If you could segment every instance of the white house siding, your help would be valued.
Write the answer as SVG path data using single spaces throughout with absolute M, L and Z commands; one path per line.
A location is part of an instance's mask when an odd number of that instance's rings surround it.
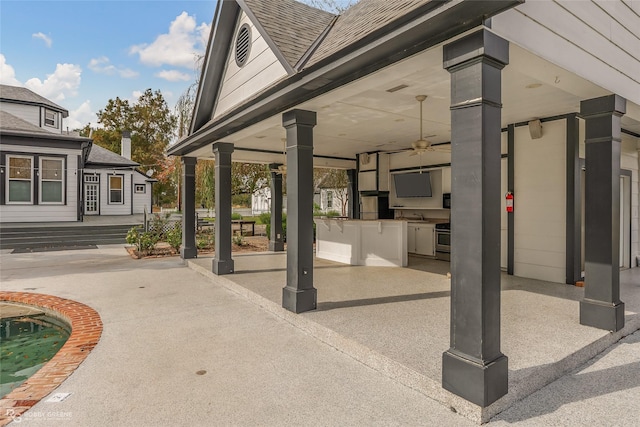
M 2 144 L 2 151 L 8 154 L 12 152 L 19 154 L 28 152 L 30 154 L 45 155 L 49 154 L 66 156 L 66 181 L 65 186 L 66 204 L 55 205 L 43 204 L 5 204 L 0 207 L 0 222 L 6 223 L 13 222 L 32 222 L 77 221 L 78 207 L 78 185 L 77 181 L 78 157 L 82 150 L 52 148 L 48 147 L 31 147 L 10 145 Z M 38 177 L 34 174 L 34 185 L 36 185 Z M 3 174 L 2 179 L 7 179 Z M 33 166 L 37 168 L 38 164 Z
M 133 178 L 134 187 L 133 198 L 133 213 L 135 214 L 144 213 L 145 207 L 148 213 L 151 212 L 151 193 L 152 187 L 150 183 L 146 182 L 145 176 L 136 172 L 132 174 Z M 145 193 L 135 193 L 135 184 L 141 185 L 145 185 Z
M 514 239 L 514 274 L 518 276 L 561 283 L 565 282 L 566 233 L 566 120 L 558 120 L 544 123 L 544 133 L 541 139 L 531 140 L 528 127 L 516 127 L 514 156 L 515 166 L 514 207 L 515 216 Z
M 548 0 L 546 1 L 529 1 L 513 9 L 492 18 L 492 30 L 504 37 L 543 58 L 639 105 L 640 101 L 640 22 L 638 1 L 597 1 Z
M 39 127 L 41 126 L 40 119 L 40 107 L 32 105 L 20 104 L 8 102 L 2 102 L 1 109 L 6 112 L 22 119 L 34 125 Z
M 95 169 L 85 169 L 85 174 L 100 174 L 100 194 L 99 196 L 100 208 L 99 215 L 131 215 L 132 189 L 132 175 L 135 173 L 130 170 Z M 109 202 L 109 176 L 114 174 L 123 176 L 123 203 L 119 204 L 113 204 Z
M 623 134 L 623 139 L 621 159 L 621 168 L 632 171 L 631 184 L 631 256 L 632 261 L 631 266 L 635 266 L 635 261 L 640 255 L 640 204 L 639 200 L 640 198 L 639 185 L 640 187 L 639 160 L 640 138 L 636 138 Z
M 250 26 L 252 39 L 249 56 L 246 63 L 240 68 L 235 62 L 235 35 L 234 37 L 226 67 L 220 94 L 217 105 L 213 114 L 214 119 L 253 95 L 270 86 L 275 82 L 287 75 L 286 71 L 264 39 L 260 34 L 246 14 L 242 11 L 236 30 L 246 23 Z

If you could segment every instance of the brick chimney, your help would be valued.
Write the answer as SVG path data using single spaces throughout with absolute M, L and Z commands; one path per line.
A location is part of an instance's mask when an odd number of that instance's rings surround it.
M 121 148 L 121 156 L 131 160 L 131 131 L 125 130 L 126 131 L 122 131 Z

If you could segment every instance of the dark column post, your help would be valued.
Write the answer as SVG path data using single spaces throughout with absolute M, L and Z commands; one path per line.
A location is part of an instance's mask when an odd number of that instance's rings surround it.
M 347 169 L 348 187 L 348 196 L 349 218 L 354 219 L 359 219 L 360 217 L 359 208 L 360 210 L 358 187 L 358 180 L 357 182 L 358 174 L 357 169 Z
M 617 332 L 624 327 L 624 303 L 620 301 L 619 291 L 620 187 L 621 121 L 621 116 L 626 112 L 626 100 L 617 95 L 610 95 L 581 102 L 580 112 L 585 121 L 586 172 L 585 194 L 585 297 L 580 303 L 580 324 Z
M 581 229 L 582 225 L 581 190 L 581 170 L 579 154 L 579 124 L 577 115 L 574 113 L 567 116 L 566 123 L 566 268 L 565 266 L 566 276 L 565 283 L 573 285 L 581 279 L 581 261 L 582 257 L 581 250 L 582 242 Z
M 195 235 L 196 233 L 195 214 L 195 167 L 198 159 L 194 157 L 182 157 L 182 209 L 183 213 L 182 224 L 182 243 L 180 253 L 182 259 L 191 259 L 197 257 L 197 251 Z
M 273 164 L 269 165 L 271 171 L 271 208 L 271 218 L 269 242 L 269 251 L 284 251 L 284 245 L 282 221 L 283 195 L 282 186 L 282 174 L 274 171 L 278 168 L 279 164 Z
M 443 388 L 485 408 L 508 392 L 508 360 L 500 351 L 500 240 L 501 120 L 501 70 L 508 62 L 509 42 L 483 29 L 444 46 L 444 66 L 451 74 L 452 182 L 452 199 L 451 316 L 450 349 L 443 354 Z
M 283 290 L 283 307 L 293 312 L 298 313 L 315 309 L 317 304 L 317 291 L 313 286 L 313 128 L 316 124 L 316 113 L 297 109 L 283 113 L 283 125 L 286 129 L 287 161 L 287 283 Z
M 231 256 L 232 230 L 231 215 L 232 211 L 231 198 L 231 157 L 234 150 L 233 144 L 223 142 L 213 143 L 213 152 L 215 157 L 215 256 L 212 266 L 212 270 L 215 274 L 220 275 L 230 274 L 234 272 L 234 262 Z

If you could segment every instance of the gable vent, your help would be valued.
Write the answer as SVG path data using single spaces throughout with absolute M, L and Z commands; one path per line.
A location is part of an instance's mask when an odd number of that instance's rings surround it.
M 251 32 L 249 27 L 246 23 L 239 28 L 236 38 L 235 51 L 235 59 L 238 66 L 241 67 L 245 64 L 248 58 L 250 50 Z

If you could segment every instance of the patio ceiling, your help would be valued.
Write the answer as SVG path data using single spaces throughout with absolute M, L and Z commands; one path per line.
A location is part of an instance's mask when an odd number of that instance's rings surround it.
M 415 95 L 428 95 L 424 103 L 423 132 L 426 138 L 436 144 L 450 142 L 450 76 L 442 67 L 442 44 L 353 82 L 301 104 L 296 108 L 317 111 L 318 123 L 314 130 L 314 153 L 316 167 L 354 168 L 356 153 L 409 149 L 412 142 L 419 138 L 419 106 Z M 503 70 L 502 91 L 503 104 L 502 125 L 579 111 L 580 100 L 606 95 L 607 91 L 581 78 L 534 55 L 512 43 L 510 47 L 510 64 Z M 281 124 L 281 115 L 277 114 L 265 120 L 226 137 L 223 141 L 234 143 L 236 150 L 233 155 L 233 161 L 266 163 L 283 161 L 285 131 Z M 628 102 L 627 114 L 623 119 L 623 128 L 640 133 L 640 107 Z M 212 158 L 211 145 L 200 148 L 189 155 L 201 158 Z M 415 162 L 429 163 L 428 156 L 436 153 L 425 153 L 420 161 L 416 155 Z M 402 85 L 407 87 L 392 92 L 388 91 Z M 407 156 L 401 152 L 392 156 Z M 443 153 L 437 153 L 439 163 Z

